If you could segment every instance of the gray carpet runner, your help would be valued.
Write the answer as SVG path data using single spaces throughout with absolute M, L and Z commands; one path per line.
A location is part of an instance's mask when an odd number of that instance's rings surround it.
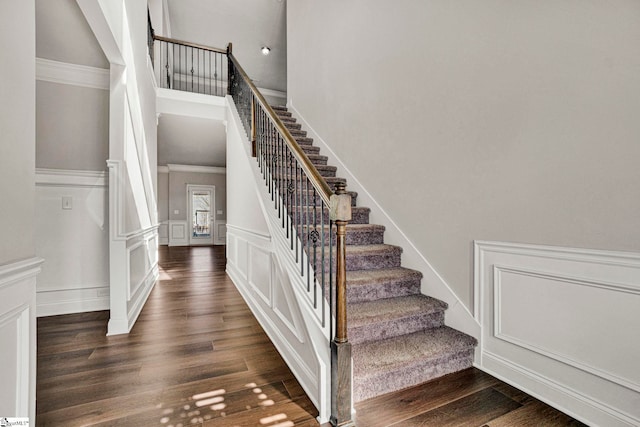
M 401 247 L 384 244 L 384 226 L 369 224 L 369 208 L 357 206 L 357 193 L 351 192 L 353 207 L 352 220 L 347 227 L 346 237 L 348 320 L 348 339 L 352 343 L 353 371 L 353 398 L 356 402 L 425 382 L 437 377 L 472 366 L 474 350 L 477 343 L 474 338 L 443 325 L 447 303 L 422 294 L 420 290 L 421 272 L 401 267 Z M 327 164 L 327 157 L 319 154 L 319 150 L 285 107 L 272 107 L 332 189 L 337 182 L 346 182 L 344 178 L 336 177 L 337 168 Z M 299 219 L 310 213 L 304 205 L 294 210 L 293 214 Z M 322 214 L 328 225 L 328 211 L 317 208 L 316 215 Z M 316 227 L 328 239 L 329 227 Z M 313 203 L 303 198 L 305 205 Z

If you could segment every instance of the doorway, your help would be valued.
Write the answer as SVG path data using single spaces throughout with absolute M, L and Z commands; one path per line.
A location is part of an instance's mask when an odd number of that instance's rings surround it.
M 215 186 L 187 184 L 187 197 L 189 236 L 189 245 L 213 245 L 215 238 L 214 222 L 215 208 Z

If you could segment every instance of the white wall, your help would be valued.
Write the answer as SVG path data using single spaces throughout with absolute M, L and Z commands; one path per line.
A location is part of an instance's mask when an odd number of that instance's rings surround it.
M 37 316 L 45 316 L 96 310 L 105 310 L 109 308 L 109 256 L 108 179 L 105 172 L 93 172 L 53 169 L 38 169 L 36 177 L 36 216 L 35 227 L 37 235 L 36 250 L 37 255 L 45 260 L 38 280 L 37 293 Z
M 41 260 L 36 258 L 35 239 L 35 24 L 35 0 L 4 0 L 1 5 L 3 11 L 0 15 L 0 39 L 7 41 L 19 41 L 19 43 L 4 43 L 0 53 L 0 81 L 4 82 L 0 91 L 0 195 L 0 235 L 0 337 L 4 350 L 0 356 L 0 376 L 4 384 L 0 393 L 0 414 L 9 417 L 28 417 L 35 423 L 36 334 L 35 311 L 35 296 L 36 278 Z
M 640 251 L 640 169 L 636 166 L 640 153 L 640 124 L 634 112 L 640 111 L 640 25 L 640 4 L 633 1 L 576 3 L 547 1 L 489 2 L 407 1 L 395 4 L 383 0 L 343 2 L 302 0 L 288 3 L 288 100 L 324 139 L 446 281 L 469 310 L 473 307 L 472 268 L 472 240 L 480 239 L 631 251 Z

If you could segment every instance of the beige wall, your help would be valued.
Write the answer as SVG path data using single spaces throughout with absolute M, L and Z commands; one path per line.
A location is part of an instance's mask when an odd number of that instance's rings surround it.
M 381 0 L 323 1 L 299 0 L 288 3 L 288 95 L 292 104 L 331 147 L 443 277 L 466 306 L 472 308 L 472 241 L 482 239 L 629 251 L 640 251 L 640 119 L 640 2 L 627 0 L 617 2 L 511 1 L 458 2 L 414 0 L 399 2 Z
M 211 185 L 215 186 L 215 196 L 216 210 L 222 210 L 223 214 L 219 215 L 216 213 L 215 220 L 222 220 L 226 219 L 226 175 L 218 173 L 205 173 L 183 172 L 169 171 L 169 220 L 187 220 L 187 184 L 204 185 Z M 179 214 L 174 214 L 175 209 L 179 211 Z
M 169 173 L 162 173 L 158 172 L 157 183 L 158 188 L 157 195 L 158 199 L 157 203 L 158 209 L 158 221 L 161 222 L 169 220 Z
M 0 81 L 5 82 L 0 89 L 0 219 L 1 227 L 0 266 L 18 260 L 35 256 L 34 222 L 35 216 L 35 8 L 33 1 L 6 1 L 0 5 L 5 10 L 0 15 L 0 39 L 6 41 L 12 40 L 20 43 L 4 43 L 0 53 Z
M 106 170 L 109 146 L 109 92 L 104 90 L 39 81 L 36 85 L 36 167 L 43 168 L 85 170 Z

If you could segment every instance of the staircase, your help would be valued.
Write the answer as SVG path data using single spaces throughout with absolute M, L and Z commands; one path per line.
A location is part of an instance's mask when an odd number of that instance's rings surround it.
M 401 267 L 402 247 L 384 244 L 384 226 L 369 223 L 370 208 L 356 206 L 357 193 L 351 192 L 352 200 L 352 219 L 347 227 L 346 250 L 348 321 L 348 336 L 352 346 L 353 370 L 353 401 L 357 402 L 383 394 L 425 382 L 434 378 L 472 366 L 474 350 L 477 343 L 474 338 L 444 325 L 444 313 L 448 304 L 420 293 L 421 272 Z M 335 176 L 337 168 L 327 164 L 327 157 L 319 154 L 320 150 L 306 134 L 285 107 L 272 107 L 328 184 L 334 189 L 335 183 L 347 181 Z M 326 226 L 321 232 L 328 235 L 330 229 Z

